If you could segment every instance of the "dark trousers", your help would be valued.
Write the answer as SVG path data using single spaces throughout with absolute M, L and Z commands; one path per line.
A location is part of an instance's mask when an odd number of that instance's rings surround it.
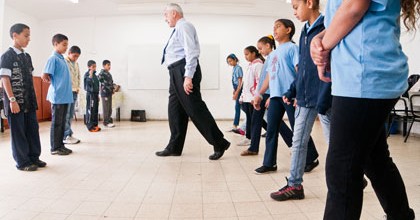
M 245 134 L 247 139 L 251 139 L 252 121 L 252 117 L 254 108 L 253 108 L 252 104 L 247 102 L 243 102 L 242 105 L 242 109 L 246 115 L 246 129 Z
M 384 125 L 387 117 L 390 111 L 396 102 L 396 100 L 376 99 L 369 99 L 338 97 L 333 97 L 331 124 L 330 144 L 327 155 L 326 164 L 326 175 L 328 190 L 326 206 L 324 216 L 324 220 L 334 220 L 338 219 L 349 220 L 355 220 L 360 218 L 363 198 L 363 175 L 365 174 L 369 178 L 377 196 L 383 208 L 389 219 L 405 220 L 409 219 L 409 207 L 405 187 L 400 174 L 390 155 L 386 138 L 386 134 Z
M 11 133 L 11 141 L 13 157 L 17 164 L 16 166 L 20 168 L 31 165 L 38 160 L 41 153 L 41 147 L 39 135 L 39 126 L 37 120 L 35 111 L 25 113 L 21 111 L 20 113 L 14 114 L 10 113 L 8 116 L 8 122 Z
M 260 141 L 261 137 L 261 132 L 262 128 L 266 128 L 264 129 L 267 130 L 267 122 L 264 121 L 264 116 L 266 108 L 265 107 L 266 102 L 269 97 L 269 95 L 268 94 L 264 94 L 260 106 L 260 110 L 255 110 L 255 108 L 252 115 L 251 126 L 251 142 L 250 147 L 247 149 L 252 152 L 258 152 L 259 150 Z
M 283 129 L 280 129 L 282 120 L 284 113 L 287 113 L 288 118 L 290 124 L 293 130 L 294 124 L 294 115 L 295 109 L 292 104 L 288 105 L 284 103 L 281 97 L 270 98 L 270 105 L 268 109 L 268 123 L 266 141 L 266 150 L 264 156 L 263 165 L 268 167 L 272 167 L 276 164 L 278 141 L 278 133 L 283 131 L 286 134 L 281 134 L 287 146 L 292 147 L 292 142 L 293 132 L 289 128 L 285 129 L 283 125 Z M 319 156 L 311 137 L 308 144 L 308 150 L 306 160 L 306 164 L 310 163 L 317 159 Z
M 86 119 L 85 117 L 87 129 L 90 130 L 98 126 L 98 112 L 99 98 L 98 93 L 94 93 L 88 92 L 86 94 Z
M 168 67 L 170 76 L 168 112 L 169 123 L 171 134 L 169 142 L 166 148 L 171 152 L 182 153 L 186 136 L 188 123 L 188 118 L 190 118 L 201 134 L 202 134 L 209 144 L 213 145 L 216 152 L 226 148 L 230 143 L 225 139 L 223 134 L 219 129 L 213 117 L 209 111 L 205 103 L 202 99 L 200 91 L 201 73 L 199 63 L 197 66 L 196 71 L 192 80 L 193 84 L 193 92 L 188 95 L 185 93 L 183 85 L 184 81 L 185 65 L 185 61 L 184 59 L 173 64 Z
M 63 140 L 66 120 L 66 116 L 68 107 L 68 104 L 52 104 L 52 119 L 50 133 L 50 137 L 51 151 L 54 151 L 60 148 L 64 147 Z
M 103 115 L 104 119 L 103 120 L 103 124 L 106 125 L 112 123 L 113 123 L 112 114 L 112 95 L 109 96 L 101 97 L 102 104 L 103 110 Z

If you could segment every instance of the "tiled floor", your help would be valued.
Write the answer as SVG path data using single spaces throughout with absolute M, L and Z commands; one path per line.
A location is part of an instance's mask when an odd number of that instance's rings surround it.
M 324 168 L 326 148 L 319 122 L 315 125 L 313 136 L 320 154 L 321 165 L 311 173 L 304 176 L 305 200 L 277 202 L 270 199 L 269 193 L 283 186 L 287 175 L 290 161 L 290 154 L 283 142 L 279 140 L 278 164 L 279 168 L 277 172 L 265 175 L 257 175 L 252 171 L 262 164 L 262 155 L 247 157 L 242 157 L 238 154 L 246 148 L 235 146 L 243 137 L 225 131 L 225 135 L 233 144 L 220 161 L 208 161 L 208 155 L 212 154 L 212 149 L 191 123 L 183 156 L 162 158 L 154 156 L 155 151 L 163 149 L 169 137 L 168 123 L 164 121 L 143 123 L 129 122 L 120 122 L 114 129 L 104 128 L 100 133 L 89 133 L 80 121 L 73 125 L 75 136 L 83 141 L 79 144 L 68 147 L 75 151 L 71 156 L 53 156 L 49 154 L 49 123 L 40 123 L 40 131 L 43 149 L 42 159 L 48 163 L 48 167 L 32 173 L 19 171 L 15 168 L 11 154 L 9 133 L 0 134 L 0 219 L 18 219 L 54 220 L 67 219 L 81 220 L 88 219 L 265 219 L 307 219 L 314 220 L 322 218 L 326 195 Z M 393 157 L 398 166 L 405 181 L 411 206 L 420 216 L 420 138 L 411 136 L 406 144 L 400 135 L 393 135 L 389 140 Z M 364 194 L 364 204 L 362 218 L 368 220 L 381 219 L 384 214 L 371 187 L 368 186 Z M 219 125 L 222 130 L 228 130 L 230 122 L 220 120 Z M 263 153 L 264 142 L 261 147 Z

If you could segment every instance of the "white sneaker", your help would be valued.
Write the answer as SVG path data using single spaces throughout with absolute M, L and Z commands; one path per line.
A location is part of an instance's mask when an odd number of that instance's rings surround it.
M 112 128 L 116 126 L 112 123 L 110 123 L 106 125 L 108 128 Z
M 67 136 L 63 142 L 65 144 L 76 144 L 80 142 L 80 140 L 71 136 Z
M 251 140 L 249 139 L 245 139 L 243 140 L 236 145 L 238 146 L 249 146 L 251 144 Z

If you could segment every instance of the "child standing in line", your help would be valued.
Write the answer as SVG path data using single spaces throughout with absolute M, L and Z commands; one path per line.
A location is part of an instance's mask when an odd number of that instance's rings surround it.
M 99 74 L 98 76 L 100 83 L 100 94 L 102 102 L 104 118 L 104 123 L 103 121 L 104 126 L 108 127 L 109 128 L 115 127 L 114 123 L 113 125 L 113 120 L 111 116 L 112 114 L 112 96 L 114 93 L 114 85 L 112 76 L 109 71 L 110 71 L 111 67 L 111 62 L 108 60 L 104 60 L 103 63 L 103 68 Z
M 244 49 L 244 54 L 246 59 L 249 63 L 247 70 L 244 75 L 243 80 L 243 86 L 242 93 L 240 99 L 241 104 L 242 102 L 242 108 L 246 115 L 246 131 L 245 133 L 246 139 L 238 143 L 238 146 L 246 146 L 250 145 L 251 141 L 251 127 L 253 107 L 251 103 L 255 94 L 257 85 L 263 66 L 264 59 L 255 46 L 249 46 Z
M 80 142 L 80 140 L 74 137 L 73 136 L 73 132 L 71 128 L 71 124 L 75 109 L 75 104 L 77 100 L 80 87 L 80 70 L 77 61 L 81 53 L 80 47 L 76 46 L 72 46 L 69 50 L 68 55 L 65 59 L 67 64 L 69 68 L 72 85 L 73 103 L 69 104 L 69 107 L 67 111 L 65 127 L 64 138 L 63 143 L 66 144 L 76 144 Z
M 393 220 L 415 220 L 415 214 L 409 205 L 404 183 L 397 167 L 390 156 L 384 124 L 391 110 L 400 96 L 407 88 L 408 67 L 407 58 L 404 54 L 400 42 L 400 18 L 408 30 L 415 29 L 420 13 L 420 0 L 355 0 L 351 1 L 329 0 L 326 7 L 325 24 L 326 30 L 322 32 L 313 39 L 311 45 L 311 55 L 318 68 L 319 77 L 325 81 L 332 81 L 332 92 L 333 98 L 332 107 L 330 145 L 328 150 L 326 162 L 326 175 L 328 192 L 324 216 L 324 220 L 347 219 L 359 219 L 361 214 L 363 199 L 363 173 L 369 178 L 382 207 L 386 214 L 386 219 Z M 325 75 L 325 71 L 331 69 L 331 78 Z
M 69 69 L 63 55 L 66 51 L 68 47 L 68 38 L 62 34 L 55 34 L 52 39 L 52 43 L 55 50 L 48 60 L 43 73 L 42 78 L 45 82 L 51 83 L 48 90 L 47 99 L 52 105 L 52 119 L 50 136 L 51 150 L 51 155 L 67 155 L 73 152 L 68 147 L 67 149 L 63 143 L 67 110 L 69 104 L 73 103 L 72 88 Z
M 98 132 L 102 129 L 98 125 L 98 116 L 99 94 L 99 80 L 96 74 L 96 62 L 90 59 L 87 64 L 89 70 L 85 73 L 84 78 L 84 86 L 86 93 L 86 112 L 85 117 L 87 129 L 91 132 Z
M 279 44 L 277 48 L 273 53 L 272 60 L 268 70 L 266 79 L 259 92 L 254 99 L 254 106 L 257 110 L 260 109 L 260 105 L 264 94 L 269 87 L 270 89 L 270 98 L 267 102 L 271 105 L 268 109 L 268 124 L 266 142 L 266 148 L 264 156 L 263 166 L 259 167 L 255 171 L 259 174 L 276 171 L 277 167 L 276 163 L 278 140 L 278 134 L 281 121 L 285 112 L 286 112 L 292 129 L 294 128 L 295 110 L 293 104 L 284 103 L 282 99 L 283 94 L 287 91 L 294 80 L 296 76 L 296 67 L 299 60 L 299 55 L 298 46 L 292 42 L 292 38 L 295 32 L 295 27 L 292 21 L 287 19 L 278 19 L 274 25 L 274 37 Z M 308 155 L 311 161 L 315 161 L 318 156 L 312 139 L 310 139 L 308 148 L 313 150 L 307 152 L 315 152 L 311 155 Z
M 235 100 L 235 114 L 233 123 L 233 127 L 232 131 L 238 129 L 238 128 L 240 117 L 241 106 L 239 102 L 239 99 L 241 95 L 242 89 L 242 83 L 243 73 L 242 68 L 238 63 L 239 61 L 235 54 L 231 54 L 227 56 L 226 60 L 229 65 L 233 67 L 232 74 L 232 78 L 233 94 L 232 99 Z
M 267 130 L 267 123 L 263 119 L 265 111 L 265 103 L 269 96 L 269 91 L 267 90 L 263 97 L 261 104 L 262 109 L 258 110 L 253 109 L 252 119 L 251 138 L 250 147 L 246 150 L 242 151 L 240 155 L 243 156 L 258 155 L 260 139 L 261 129 L 263 126 Z M 257 43 L 258 50 L 262 56 L 266 57 L 261 73 L 256 91 L 260 90 L 261 86 L 265 79 L 268 65 L 271 61 L 271 56 L 269 55 L 276 46 L 275 44 L 274 37 L 270 35 L 271 36 L 266 36 L 261 38 Z
M 304 172 L 312 171 L 319 163 L 318 159 L 312 162 L 313 165 L 304 167 L 305 165 L 311 131 L 319 112 L 320 121 L 325 123 L 324 128 L 324 134 L 329 134 L 329 114 L 326 114 L 331 105 L 331 96 L 330 91 L 331 83 L 326 83 L 321 81 L 318 76 L 317 68 L 310 56 L 310 43 L 314 37 L 325 29 L 323 24 L 324 18 L 319 11 L 319 0 L 292 0 L 292 5 L 296 18 L 303 22 L 306 22 L 302 30 L 300 37 L 298 72 L 295 81 L 291 84 L 289 90 L 283 95 L 283 101 L 287 104 L 291 104 L 293 99 L 295 99 L 296 106 L 291 159 L 290 174 L 286 186 L 275 192 L 271 193 L 271 197 L 276 200 L 281 201 L 292 199 L 304 199 L 304 192 L 302 184 Z
M 37 102 L 33 84 L 33 77 L 32 73 L 34 69 L 32 63 L 31 56 L 23 50 L 29 44 L 30 38 L 30 29 L 28 25 L 17 23 L 10 28 L 10 36 L 13 40 L 13 46 L 8 49 L 1 57 L 0 66 L 0 74 L 4 90 L 4 111 L 8 118 L 8 123 L 11 130 L 11 141 L 13 157 L 16 162 L 17 169 L 24 171 L 35 171 L 39 167 L 45 167 L 47 164 L 39 159 L 41 152 L 41 145 L 39 135 L 39 127 L 36 116 Z

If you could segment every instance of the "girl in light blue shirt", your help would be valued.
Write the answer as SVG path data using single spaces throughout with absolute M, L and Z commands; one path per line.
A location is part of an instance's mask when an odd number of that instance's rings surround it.
M 233 129 L 237 129 L 237 128 L 239 124 L 240 116 L 241 106 L 239 102 L 239 99 L 241 95 L 242 89 L 242 84 L 243 72 L 242 68 L 238 63 L 239 61 L 236 55 L 232 53 L 232 54 L 228 55 L 226 59 L 227 63 L 231 66 L 233 67 L 232 74 L 232 78 L 233 94 L 232 99 L 235 100 L 235 115 L 233 125 Z
M 298 46 L 291 40 L 295 32 L 295 27 L 293 21 L 286 19 L 278 19 L 274 24 L 274 38 L 279 44 L 276 50 L 272 52 L 271 60 L 268 64 L 267 75 L 263 85 L 262 85 L 258 95 L 254 99 L 254 108 L 258 110 L 260 109 L 260 104 L 267 89 L 270 88 L 270 97 L 267 101 L 266 106 L 269 106 L 267 116 L 268 127 L 267 125 L 266 148 L 264 158 L 263 165 L 255 170 L 258 174 L 276 171 L 277 169 L 276 159 L 277 155 L 278 137 L 281 122 L 285 112 L 287 114 L 291 128 L 293 129 L 294 125 L 294 119 L 295 109 L 293 105 L 284 103 L 282 99 L 283 94 L 289 89 L 290 85 L 294 80 L 296 76 L 296 69 L 299 59 L 299 55 Z M 311 138 L 308 146 L 311 150 L 315 147 Z M 311 158 L 313 162 L 318 156 L 314 154 L 315 158 Z
M 333 97 L 330 142 L 326 163 L 326 173 L 328 193 L 324 216 L 325 220 L 346 219 L 360 219 L 363 197 L 363 173 L 369 178 L 382 207 L 386 214 L 386 219 L 411 220 L 415 218 L 413 209 L 409 207 L 405 186 L 398 169 L 390 157 L 384 124 L 390 111 L 401 94 L 406 90 L 408 70 L 407 59 L 402 50 L 400 42 L 400 17 L 402 8 L 402 19 L 409 30 L 415 28 L 420 12 L 420 0 L 354 0 L 350 1 L 334 0 L 329 0 L 326 9 L 325 22 L 326 30 L 313 39 L 311 46 L 311 53 L 318 70 L 320 78 L 325 81 L 332 81 L 332 91 Z M 325 76 L 325 70 L 331 70 L 331 79 Z

